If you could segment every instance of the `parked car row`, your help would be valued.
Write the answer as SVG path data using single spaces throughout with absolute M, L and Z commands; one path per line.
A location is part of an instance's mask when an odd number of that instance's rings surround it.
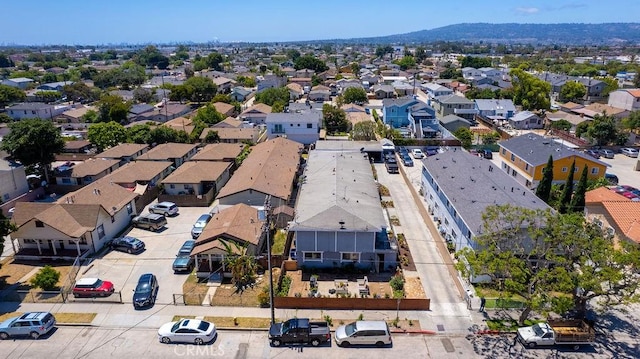
M 584 152 L 586 154 L 597 159 L 601 157 L 608 159 L 613 159 L 615 156 L 615 151 L 608 149 L 585 149 Z M 625 155 L 629 157 L 636 158 L 638 157 L 638 149 L 627 147 L 620 149 L 620 153 Z
M 331 336 L 328 323 L 323 321 L 313 322 L 306 318 L 294 318 L 284 322 L 272 324 L 269 330 L 269 341 L 272 346 L 278 347 L 284 344 L 309 344 L 315 347 L 327 342 L 331 341 Z M 374 345 L 380 347 L 392 344 L 392 338 L 386 321 L 356 321 L 336 328 L 334 338 L 337 345 L 343 347 L 348 347 L 352 345 Z
M 617 185 L 619 186 L 614 186 L 610 188 L 612 190 L 617 193 L 622 195 L 627 198 L 633 201 L 640 201 L 640 189 L 638 189 L 632 186 L 626 185 Z

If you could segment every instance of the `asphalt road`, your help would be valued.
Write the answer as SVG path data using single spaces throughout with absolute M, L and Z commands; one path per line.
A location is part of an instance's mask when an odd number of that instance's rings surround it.
M 288 346 L 274 348 L 269 345 L 266 331 L 219 331 L 215 342 L 200 346 L 180 344 L 163 344 L 158 341 L 156 329 L 134 328 L 126 331 L 101 327 L 60 327 L 46 337 L 38 340 L 18 339 L 1 342 L 0 347 L 3 358 L 45 358 L 54 357 L 58 359 L 75 358 L 105 358 L 109 357 L 130 358 L 170 358 L 183 357 L 234 358 L 238 359 L 249 358 L 317 358 L 321 357 L 382 359 L 389 358 L 481 358 L 472 353 L 465 337 L 427 336 L 402 334 L 393 336 L 393 346 L 384 348 L 366 347 L 341 348 L 331 342 L 316 348 L 312 347 Z

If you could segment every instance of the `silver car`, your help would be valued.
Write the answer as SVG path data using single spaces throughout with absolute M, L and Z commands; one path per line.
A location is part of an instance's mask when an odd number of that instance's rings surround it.
M 613 151 L 609 149 L 603 149 L 599 150 L 599 152 L 602 157 L 609 159 L 613 159 L 615 155 L 614 151 Z
M 41 336 L 46 334 L 52 330 L 56 323 L 55 317 L 50 312 L 30 312 L 8 319 L 1 323 L 0 324 L 0 339 L 8 339 L 12 337 L 30 337 L 34 339 L 38 339 Z
M 167 201 L 163 202 L 160 202 L 149 206 L 149 212 L 156 214 L 160 214 L 166 216 L 170 216 L 177 215 L 179 211 L 179 210 L 176 204 L 172 202 L 168 202 Z
M 634 148 L 622 148 L 621 151 L 621 153 L 629 157 L 636 158 L 638 157 L 638 150 Z
M 211 214 L 206 213 L 206 214 L 201 215 L 194 224 L 191 231 L 191 235 L 193 239 L 195 239 L 199 237 L 206 225 L 211 219 L 212 218 Z
M 337 345 L 343 347 L 347 347 L 351 345 L 375 345 L 379 347 L 392 344 L 392 338 L 387 323 L 384 321 L 358 321 L 340 326 L 335 330 L 335 340 Z

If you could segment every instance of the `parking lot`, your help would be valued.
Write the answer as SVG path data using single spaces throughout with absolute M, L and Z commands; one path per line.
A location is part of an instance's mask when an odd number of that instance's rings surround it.
M 629 157 L 620 153 L 616 153 L 613 159 L 607 159 L 601 156 L 600 160 L 610 165 L 612 167 L 607 168 L 607 173 L 614 174 L 618 177 L 620 185 L 629 185 L 637 187 L 640 187 L 640 171 L 636 171 L 635 167 L 639 159 Z
M 177 251 L 185 241 L 191 239 L 190 232 L 193 224 L 201 214 L 209 212 L 211 208 L 201 207 L 181 207 L 177 216 L 167 218 L 168 223 L 166 227 L 157 232 L 153 232 L 138 228 L 133 228 L 126 235 L 135 237 L 143 241 L 146 247 L 145 251 L 138 254 L 132 254 L 116 251 L 109 251 L 103 257 L 96 259 L 87 267 L 83 267 L 77 277 L 95 277 L 113 282 L 116 291 L 121 291 L 123 303 L 132 303 L 132 295 L 140 275 L 147 273 L 154 273 L 158 279 L 159 290 L 156 304 L 173 304 L 173 294 L 182 293 L 182 286 L 187 277 L 187 274 L 174 274 L 172 267 Z M 75 299 L 79 301 L 91 301 L 91 299 Z M 146 207 L 143 213 L 148 213 Z

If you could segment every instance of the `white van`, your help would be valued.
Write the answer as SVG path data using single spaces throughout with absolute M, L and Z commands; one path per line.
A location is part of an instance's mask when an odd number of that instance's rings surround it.
M 351 345 L 375 345 L 379 347 L 392 344 L 392 340 L 387 323 L 384 321 L 357 321 L 338 327 L 335 332 L 335 341 L 338 346 L 347 347 Z

